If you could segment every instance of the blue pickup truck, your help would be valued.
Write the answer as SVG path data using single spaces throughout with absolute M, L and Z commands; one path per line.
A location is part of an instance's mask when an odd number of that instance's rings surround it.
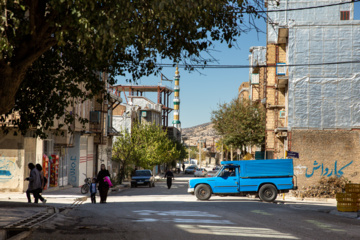
M 188 193 L 195 194 L 198 199 L 203 200 L 208 200 L 212 194 L 217 195 L 242 195 L 244 196 L 248 194 L 254 195 L 258 195 L 261 200 L 268 202 L 273 202 L 276 198 L 278 193 L 285 193 L 298 188 L 294 183 L 295 176 L 293 169 L 293 159 L 275 159 L 273 160 L 252 160 L 230 161 L 225 161 L 221 162 L 222 168 L 218 171 L 214 177 L 197 179 L 193 179 L 189 181 Z

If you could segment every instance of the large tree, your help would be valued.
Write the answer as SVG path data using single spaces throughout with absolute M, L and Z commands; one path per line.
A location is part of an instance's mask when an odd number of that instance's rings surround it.
M 104 90 L 98 79 L 97 72 L 107 72 L 110 77 L 110 83 L 114 83 L 114 77 L 130 72 L 133 80 L 160 70 L 156 64 L 158 57 L 178 62 L 188 58 L 188 62 L 205 62 L 209 60 L 202 57 L 200 53 L 209 49 L 213 41 L 224 41 L 231 47 L 234 43 L 234 39 L 249 28 L 243 24 L 244 13 L 254 13 L 253 4 L 257 4 L 258 0 L 203 0 L 199 1 L 189 0 L 176 1 L 164 0 L 95 0 L 0 0 L 0 115 L 18 111 L 22 119 L 15 123 L 23 134 L 30 127 L 37 127 L 41 130 L 46 130 L 51 126 L 54 118 L 64 116 L 70 123 L 74 117 L 66 113 L 65 108 L 72 102 L 71 97 L 76 97 L 80 102 Z
M 243 150 L 247 146 L 260 145 L 264 143 L 265 135 L 265 112 L 264 108 L 260 103 L 243 100 L 234 99 L 229 103 L 219 104 L 218 109 L 212 112 L 211 120 L 214 124 L 214 128 L 223 138 L 225 144 Z
M 131 167 L 136 166 L 151 170 L 154 166 L 162 164 L 169 164 L 176 160 L 181 160 L 187 157 L 185 146 L 178 142 L 168 138 L 167 133 L 163 131 L 161 127 L 154 125 L 136 125 L 132 128 L 131 133 L 122 130 L 122 136 L 118 137 L 113 145 L 113 156 L 112 160 L 121 164 L 119 174 L 121 182 Z

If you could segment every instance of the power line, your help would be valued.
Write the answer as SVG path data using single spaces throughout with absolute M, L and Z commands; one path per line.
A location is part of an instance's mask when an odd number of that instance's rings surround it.
M 296 8 L 283 9 L 271 10 L 263 10 L 259 11 L 255 10 L 256 13 L 265 13 L 278 12 L 293 11 L 297 11 L 310 9 L 323 8 L 328 7 L 335 6 L 352 3 L 357 2 L 359 2 L 360 0 L 352 0 L 348 2 L 342 2 L 330 4 L 324 5 L 320 5 L 308 7 Z M 245 13 L 243 12 L 238 12 L 241 13 Z M 252 13 L 254 12 L 250 12 L 248 13 Z
M 181 68 L 201 68 L 226 69 L 224 68 L 231 69 L 238 69 L 256 67 L 262 68 L 279 67 L 290 67 L 311 66 L 317 66 L 328 65 L 345 64 L 360 63 L 360 60 L 356 60 L 358 61 L 354 61 L 334 62 L 321 63 L 303 64 L 292 64 L 272 65 L 213 65 L 187 64 L 179 64 L 180 69 Z M 175 67 L 175 65 L 173 64 L 156 64 L 156 66 L 161 67 Z

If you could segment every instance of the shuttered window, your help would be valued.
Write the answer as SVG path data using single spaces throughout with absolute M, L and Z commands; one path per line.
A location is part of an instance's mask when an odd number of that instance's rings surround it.
M 340 20 L 349 20 L 350 18 L 350 11 L 340 11 Z

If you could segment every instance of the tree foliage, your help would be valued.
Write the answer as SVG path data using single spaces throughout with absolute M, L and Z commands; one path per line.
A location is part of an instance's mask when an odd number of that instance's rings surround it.
M 261 104 L 245 100 L 239 101 L 238 99 L 234 99 L 229 103 L 219 104 L 218 109 L 212 112 L 211 120 L 214 124 L 214 128 L 223 138 L 226 145 L 241 149 L 246 146 L 260 145 L 264 142 L 265 134 L 265 111 Z
M 249 28 L 242 23 L 245 12 L 256 14 L 254 8 L 247 0 L 204 0 L 200 1 L 186 0 L 180 1 L 158 0 L 115 1 L 107 0 L 8 0 L 0 2 L 0 74 L 0 115 L 18 111 L 21 117 L 20 121 L 15 123 L 23 134 L 30 127 L 38 128 L 42 131 L 49 129 L 54 118 L 59 118 L 65 115 L 66 124 L 75 118 L 65 111 L 72 97 L 76 97 L 80 102 L 105 90 L 98 80 L 97 72 L 108 72 L 111 85 L 116 76 L 130 73 L 133 80 L 158 72 L 157 59 L 168 58 L 174 62 L 187 62 L 205 63 L 209 60 L 202 57 L 201 52 L 208 50 L 213 41 L 224 41 L 231 47 L 234 43 L 234 39 Z
M 139 125 L 134 126 L 131 131 L 131 133 L 125 131 L 121 131 L 123 136 L 117 138 L 113 146 L 113 156 L 112 160 L 121 163 L 120 174 L 122 179 L 123 179 L 129 167 L 136 166 L 151 170 L 154 166 L 166 163 L 170 163 L 175 160 L 179 160 L 188 157 L 184 145 L 167 137 L 167 133 L 162 130 L 159 126 L 153 125 Z

